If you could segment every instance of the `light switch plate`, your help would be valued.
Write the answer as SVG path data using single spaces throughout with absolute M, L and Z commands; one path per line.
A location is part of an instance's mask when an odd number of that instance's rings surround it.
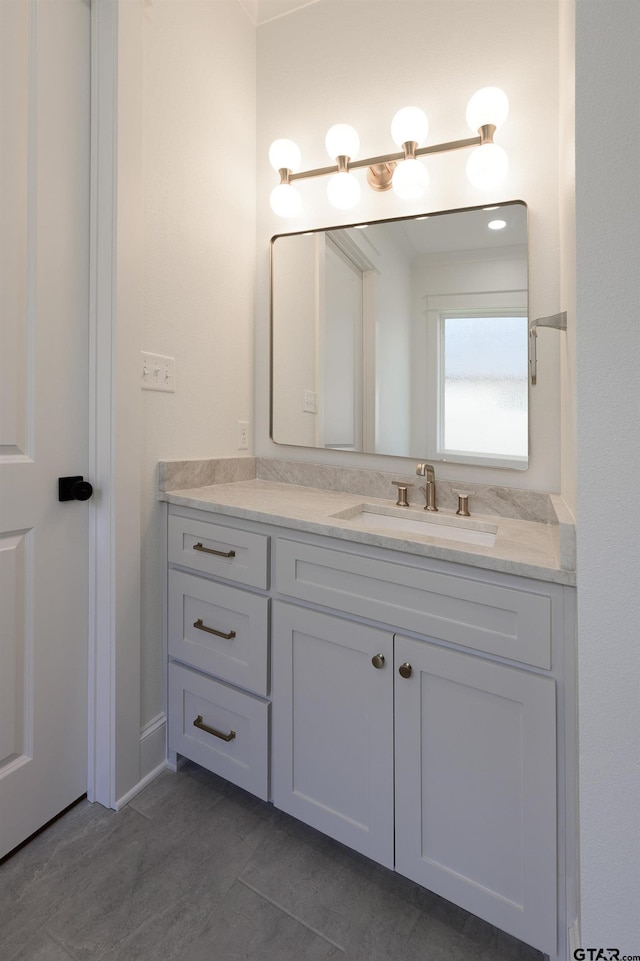
M 142 351 L 141 385 L 142 389 L 169 392 L 175 392 L 175 358 Z

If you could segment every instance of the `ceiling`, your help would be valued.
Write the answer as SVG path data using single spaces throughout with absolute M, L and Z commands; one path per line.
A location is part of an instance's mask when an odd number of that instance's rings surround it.
M 239 0 L 253 22 L 257 26 L 284 16 L 297 10 L 315 3 L 319 2 L 319 0 Z

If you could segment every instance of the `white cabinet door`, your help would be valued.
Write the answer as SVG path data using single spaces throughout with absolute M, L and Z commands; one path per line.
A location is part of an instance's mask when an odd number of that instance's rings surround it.
M 406 876 L 548 954 L 556 954 L 556 828 L 555 683 L 552 679 L 395 635 L 396 764 L 396 869 Z M 406 664 L 412 665 L 409 678 L 400 677 L 399 667 Z
M 273 748 L 272 758 L 273 798 L 277 807 L 384 865 L 393 868 L 393 729 L 392 634 L 343 619 L 275 602 L 272 632 Z

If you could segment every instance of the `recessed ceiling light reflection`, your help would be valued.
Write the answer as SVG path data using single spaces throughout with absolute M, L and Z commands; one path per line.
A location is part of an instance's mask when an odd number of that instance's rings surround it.
M 496 219 L 498 220 L 493 220 L 488 223 L 489 229 L 496 230 L 500 230 L 508 226 L 505 220 Z

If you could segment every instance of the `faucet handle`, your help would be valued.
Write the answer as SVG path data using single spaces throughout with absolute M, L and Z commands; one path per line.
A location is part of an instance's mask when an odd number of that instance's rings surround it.
M 468 500 L 469 496 L 475 495 L 475 491 L 465 491 L 456 489 L 452 489 L 452 492 L 458 495 L 458 508 L 456 512 L 457 515 L 466 516 L 471 516 L 468 507 Z
M 398 490 L 398 498 L 395 506 L 408 507 L 409 505 L 407 493 L 409 487 L 415 486 L 411 483 L 393 480 L 392 484 L 396 486 Z

